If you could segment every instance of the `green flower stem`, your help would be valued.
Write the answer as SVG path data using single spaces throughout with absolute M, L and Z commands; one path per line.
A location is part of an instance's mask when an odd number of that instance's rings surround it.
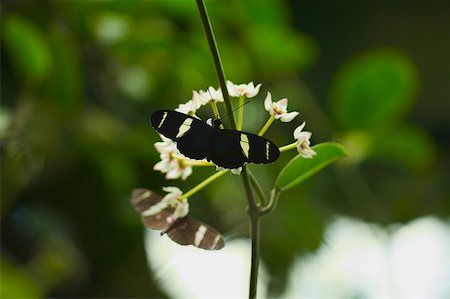
M 281 192 L 279 189 L 275 189 L 275 188 L 271 191 L 271 195 L 269 201 L 266 206 L 261 209 L 261 214 L 259 215 L 263 216 L 268 214 L 272 212 L 275 208 L 277 204 L 279 196 L 280 196 Z
M 252 173 L 248 168 L 248 172 L 251 183 L 253 188 L 256 192 L 259 198 L 258 206 L 260 206 L 266 203 L 266 198 L 263 190 L 261 186 Z
M 295 142 L 284 146 L 279 148 L 279 151 L 282 152 L 287 151 L 293 149 L 295 149 L 297 146 L 298 145 L 298 141 Z
M 180 197 L 179 198 L 180 201 L 186 198 L 188 198 L 192 196 L 193 195 L 212 182 L 219 178 L 225 174 L 229 172 L 229 170 L 222 170 L 224 171 L 217 172 L 213 175 L 209 177 L 193 188 L 187 192 L 185 193 Z
M 201 161 L 189 160 L 182 158 L 179 159 L 181 160 L 183 165 L 188 166 L 202 167 L 205 166 L 215 166 L 215 164 L 211 162 L 205 161 Z
M 264 134 L 271 125 L 273 122 L 275 118 L 271 115 L 270 117 L 263 127 L 258 134 L 259 136 L 263 136 Z
M 243 121 L 244 103 L 244 96 L 240 96 L 239 98 L 239 102 L 238 119 L 237 128 L 238 130 L 242 130 Z
M 219 111 L 217 106 L 216 101 L 212 100 L 208 102 L 210 103 L 213 113 L 213 114 L 216 119 L 220 119 L 220 116 Z

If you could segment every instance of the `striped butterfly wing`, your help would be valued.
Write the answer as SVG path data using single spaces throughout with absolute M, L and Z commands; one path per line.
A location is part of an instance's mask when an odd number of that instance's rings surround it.
M 157 213 L 150 215 L 145 212 L 150 210 L 149 209 L 157 204 L 162 200 L 162 196 L 147 189 L 140 188 L 133 190 L 131 198 L 131 202 L 135 209 L 141 216 L 142 221 L 144 225 L 148 228 L 155 230 L 159 230 L 164 231 L 170 228 L 170 226 L 174 223 L 172 216 L 174 209 L 170 207 L 166 208 L 162 210 Z
M 253 134 L 235 130 L 219 129 L 214 129 L 211 140 L 211 149 L 208 158 L 215 163 L 215 164 L 225 168 L 237 168 L 242 166 L 246 162 L 261 164 L 266 164 L 271 163 L 278 159 L 280 153 L 278 147 L 268 140 L 260 136 Z
M 153 127 L 157 132 L 170 139 L 177 142 L 177 147 L 180 152 L 187 157 L 198 160 L 203 159 L 207 156 L 209 145 L 210 136 L 213 128 L 200 120 L 196 118 L 176 111 L 168 110 L 161 110 L 154 112 L 151 116 L 151 123 Z
M 177 220 L 166 232 L 171 239 L 177 243 L 181 245 L 190 245 L 207 250 L 218 250 L 224 247 L 224 241 L 223 237 L 220 233 L 210 226 L 202 222 L 188 216 Z

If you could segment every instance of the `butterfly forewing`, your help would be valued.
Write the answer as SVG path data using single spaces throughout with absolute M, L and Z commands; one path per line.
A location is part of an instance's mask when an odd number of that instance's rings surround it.
M 162 197 L 158 194 L 146 189 L 139 188 L 132 191 L 131 201 L 137 212 L 141 214 L 142 221 L 145 226 L 151 229 L 156 230 L 167 230 L 173 223 L 173 217 L 171 217 L 174 211 L 174 209 L 170 207 L 165 208 L 157 213 L 151 214 L 145 213 L 152 207 L 161 201 Z
M 224 240 L 222 235 L 213 228 L 202 222 L 188 216 L 177 219 L 173 218 L 174 208 L 168 207 L 153 213 L 152 207 L 159 204 L 163 197 L 149 190 L 140 188 L 132 191 L 131 202 L 136 210 L 141 215 L 142 221 L 146 227 L 154 230 L 158 230 L 162 232 L 161 234 L 167 233 L 172 240 L 182 245 L 191 245 L 208 250 L 216 250 L 221 249 L 224 245 Z
M 180 219 L 166 232 L 171 239 L 181 245 L 193 245 L 199 248 L 210 250 L 216 250 L 220 249 L 224 247 L 224 240 L 222 235 L 214 229 L 208 225 L 202 222 L 197 220 L 190 217 L 185 217 Z
M 156 131 L 177 143 L 177 147 L 180 152 L 189 158 L 194 159 L 202 159 L 206 158 L 221 167 L 230 169 L 242 167 L 245 162 L 264 164 L 271 163 L 278 158 L 280 153 L 277 146 L 265 138 L 252 134 L 235 130 L 231 130 L 219 129 L 216 125 L 214 128 L 194 117 L 179 112 L 168 110 L 161 110 L 153 113 L 151 117 L 151 122 Z
M 196 159 L 198 160 L 206 158 L 209 145 L 209 140 L 212 129 L 212 127 L 196 118 L 176 111 L 166 110 L 161 110 L 153 113 L 151 117 L 151 122 L 153 127 L 157 132 L 170 139 L 176 142 L 178 150 L 184 155 L 192 159 Z

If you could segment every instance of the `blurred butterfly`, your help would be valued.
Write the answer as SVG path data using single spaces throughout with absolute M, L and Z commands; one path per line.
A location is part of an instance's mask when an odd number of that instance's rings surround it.
M 161 231 L 161 235 L 166 234 L 174 241 L 181 245 L 192 245 L 196 247 L 208 250 L 217 250 L 223 248 L 225 243 L 222 235 L 212 227 L 200 221 L 188 216 L 182 218 L 174 219 L 173 214 L 175 209 L 169 206 L 155 214 L 150 215 L 146 215 L 146 211 L 161 201 L 164 198 L 158 194 L 146 189 L 139 188 L 132 191 L 131 202 L 135 209 L 141 216 L 143 224 L 148 228 Z
M 217 119 L 213 121 L 213 127 L 197 118 L 176 111 L 168 110 L 160 110 L 155 112 L 151 116 L 151 124 L 156 131 L 166 137 L 176 142 L 178 150 L 184 155 L 189 158 L 199 160 L 206 159 L 221 167 L 229 169 L 239 168 L 247 162 L 251 163 L 266 164 L 271 163 L 278 159 L 280 153 L 278 147 L 270 141 L 262 137 L 257 135 L 236 130 L 226 129 L 220 129 L 221 121 Z

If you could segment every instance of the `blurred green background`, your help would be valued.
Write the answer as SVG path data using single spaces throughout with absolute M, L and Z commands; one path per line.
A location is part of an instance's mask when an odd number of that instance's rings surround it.
M 149 272 L 142 243 L 142 226 L 129 201 L 130 191 L 138 186 L 160 191 L 162 186 L 177 185 L 185 192 L 212 173 L 214 169 L 198 169 L 185 181 L 165 181 L 162 174 L 151 169 L 160 157 L 152 145 L 160 139 L 148 124 L 149 114 L 156 109 L 173 109 L 190 98 L 192 91 L 217 85 L 217 80 L 194 1 L 1 1 L 1 106 L 0 110 L 1 166 L 1 297 L 164 297 Z M 331 140 L 344 144 L 350 153 L 349 157 L 282 196 L 277 210 L 262 222 L 262 257 L 271 274 L 270 289 L 273 294 L 282 292 L 290 265 L 295 257 L 318 248 L 325 226 L 337 215 L 345 215 L 380 224 L 405 223 L 424 215 L 434 215 L 448 220 L 450 212 L 449 190 L 450 172 L 450 87 L 450 5 L 443 3 L 306 3 L 294 1 L 207 1 L 227 77 L 235 83 L 263 82 L 259 96 L 245 106 L 244 130 L 256 132 L 269 117 L 263 109 L 263 99 L 269 90 L 275 99 L 289 97 L 289 110 L 300 111 L 300 116 L 290 124 L 275 123 L 266 135 L 280 146 L 292 142 L 292 130 L 305 119 L 314 144 Z M 247 236 L 246 202 L 240 177 L 228 176 L 203 190 L 191 200 L 192 213 L 230 237 Z M 287 151 L 273 166 L 252 166 L 268 191 L 278 172 L 296 154 Z M 212 115 L 205 108 L 200 116 Z

